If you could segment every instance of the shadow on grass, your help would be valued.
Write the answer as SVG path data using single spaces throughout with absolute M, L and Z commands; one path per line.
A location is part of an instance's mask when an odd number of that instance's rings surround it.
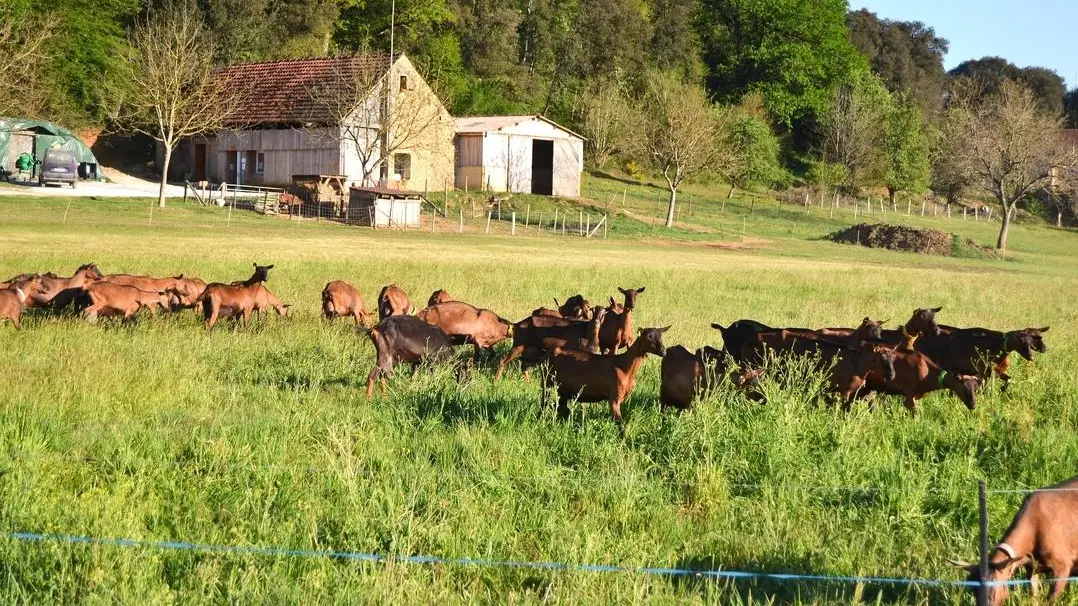
M 782 579 L 753 577 L 737 578 L 701 576 L 674 576 L 671 582 L 681 589 L 715 597 L 714 593 L 735 592 L 740 598 L 740 602 L 748 604 L 762 599 L 780 604 L 803 603 L 869 603 L 876 602 L 894 604 L 925 603 L 934 604 L 954 603 L 956 595 L 964 591 L 958 587 L 936 587 L 924 585 L 904 585 L 884 583 L 859 584 L 846 580 L 829 581 L 818 577 L 837 576 L 819 572 L 820 566 L 807 556 L 759 559 L 750 562 L 735 560 L 719 560 L 712 556 L 687 557 L 678 562 L 678 568 L 693 570 L 744 572 L 750 574 L 796 575 L 814 578 L 798 579 Z

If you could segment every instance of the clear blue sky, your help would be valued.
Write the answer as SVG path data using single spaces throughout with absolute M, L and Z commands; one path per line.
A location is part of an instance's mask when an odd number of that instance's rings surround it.
M 1001 56 L 1020 67 L 1035 66 L 1046 67 L 1055 71 L 1066 81 L 1069 89 L 1078 84 L 1078 0 L 850 0 L 851 11 L 866 8 L 882 18 L 905 21 L 920 21 L 935 29 L 936 33 L 950 42 L 950 49 L 945 59 L 945 67 L 949 70 L 965 60 L 987 56 Z

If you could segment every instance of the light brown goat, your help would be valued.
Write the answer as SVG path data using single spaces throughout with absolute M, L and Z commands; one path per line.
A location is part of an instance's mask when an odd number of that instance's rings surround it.
M 335 318 L 352 316 L 357 326 L 362 325 L 366 327 L 372 326 L 372 315 L 367 309 L 361 295 L 355 287 L 344 281 L 338 280 L 327 283 L 322 292 L 322 307 L 324 316 L 328 321 Z
M 480 309 L 461 301 L 449 301 L 430 306 L 418 312 L 416 317 L 430 325 L 439 327 L 449 338 L 454 345 L 472 344 L 475 348 L 474 357 L 478 362 L 480 350 L 484 350 L 492 355 L 494 345 L 510 337 L 512 332 L 512 324 L 489 309 Z
M 40 276 L 13 280 L 7 288 L 0 289 L 0 320 L 11 320 L 16 330 L 21 329 L 21 318 L 26 308 L 26 302 L 34 291 L 40 287 Z
M 551 372 L 550 379 L 557 388 L 559 400 L 558 414 L 563 420 L 569 417 L 568 402 L 574 398 L 582 402 L 609 401 L 612 416 L 623 436 L 625 430 L 620 406 L 631 393 L 635 385 L 637 373 L 648 354 L 664 356 L 666 352 L 661 335 L 668 330 L 668 326 L 664 328 L 647 328 L 641 330 L 639 338 L 624 353 L 613 355 L 592 354 L 584 351 L 555 348 L 550 357 Z M 544 383 L 544 396 L 547 387 Z
M 260 283 L 234 285 L 217 283 L 208 285 L 198 300 L 202 304 L 206 330 L 211 330 L 219 318 L 240 318 L 243 328 L 248 327 L 252 312 L 274 308 L 280 316 L 286 316 L 289 308 Z
M 41 277 L 41 286 L 30 298 L 27 303 L 28 307 L 52 307 L 56 309 L 61 309 L 72 303 L 81 294 L 84 287 L 101 278 L 102 275 L 96 265 L 92 263 L 80 266 L 73 276 L 67 278 L 45 275 Z
M 1049 602 L 1055 602 L 1066 587 L 1067 578 L 1075 574 L 1075 568 L 1078 563 L 1078 476 L 1028 495 L 1008 529 L 989 557 L 988 577 L 983 581 L 1004 583 L 1012 578 L 1017 569 L 1024 568 L 1032 574 L 1045 573 L 1051 576 Z M 1000 606 L 1009 597 L 1009 587 L 1005 585 L 989 586 L 989 604 Z M 970 571 L 969 581 L 977 582 L 982 581 L 978 564 L 951 562 Z
M 91 303 L 83 312 L 84 317 L 93 323 L 100 317 L 120 315 L 126 320 L 133 317 L 141 307 L 149 309 L 152 315 L 156 316 L 156 310 L 158 306 L 167 309 L 169 305 L 169 296 L 165 291 L 157 292 L 145 291 L 132 286 L 102 282 L 97 282 L 85 288 L 85 293 Z
M 612 300 L 600 331 L 600 346 L 603 353 L 610 354 L 615 353 L 623 347 L 629 347 L 633 341 L 633 313 L 637 296 L 645 291 L 645 286 L 637 289 L 624 289 L 619 287 L 618 290 L 623 294 L 625 303 L 621 312 L 616 312 L 616 303 Z
M 393 315 L 407 315 L 414 311 L 414 306 L 405 291 L 395 284 L 391 284 L 384 287 L 381 291 L 378 298 L 378 303 L 379 319 L 382 320 Z

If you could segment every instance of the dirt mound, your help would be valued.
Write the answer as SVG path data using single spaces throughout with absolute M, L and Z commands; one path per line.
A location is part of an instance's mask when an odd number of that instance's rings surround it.
M 862 223 L 833 233 L 828 236 L 829 240 L 840 243 L 854 244 L 868 247 L 947 256 L 968 256 L 972 254 L 980 256 L 993 256 L 992 250 L 982 247 L 969 239 L 963 240 L 956 235 L 939 230 L 914 228 L 900 225 Z

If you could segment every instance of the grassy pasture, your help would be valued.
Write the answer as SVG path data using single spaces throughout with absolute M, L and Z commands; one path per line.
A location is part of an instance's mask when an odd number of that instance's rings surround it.
M 252 261 L 277 264 L 268 286 L 294 308 L 292 319 L 263 318 L 248 332 L 223 325 L 207 336 L 194 314 L 91 326 L 73 318 L 31 317 L 19 333 L 0 325 L 0 529 L 202 543 L 510 560 L 960 579 L 944 558 L 975 558 L 977 478 L 988 478 L 990 488 L 1036 487 L 1072 476 L 1078 452 L 1078 334 L 1073 300 L 1078 269 L 1074 233 L 1033 226 L 1017 227 L 1007 261 L 923 257 L 819 242 L 818 236 L 848 223 L 777 206 L 756 209 L 748 236 L 679 229 L 672 237 L 622 218 L 608 241 L 365 230 L 234 213 L 227 228 L 224 210 L 175 204 L 149 218 L 143 201 L 0 198 L 0 276 L 48 268 L 65 274 L 91 260 L 107 272 L 194 274 L 213 281 L 246 278 Z M 538 385 L 513 370 L 497 385 L 486 368 L 461 385 L 446 368 L 394 378 L 389 396 L 368 402 L 362 393 L 374 348 L 345 322 L 328 325 L 319 316 L 319 292 L 331 279 L 347 279 L 371 301 L 384 283 L 397 282 L 420 303 L 436 288 L 514 319 L 575 291 L 601 301 L 619 286 L 648 287 L 639 302 L 637 326 L 673 325 L 665 342 L 694 348 L 719 340 L 708 324 L 749 317 L 783 326 L 853 325 L 864 315 L 903 321 L 915 306 L 943 305 L 945 323 L 1002 328 L 1051 325 L 1048 354 L 1031 364 L 1016 360 L 1010 392 L 987 385 L 973 414 L 951 397 L 931 396 L 912 419 L 895 399 L 845 415 L 819 401 L 811 375 L 769 386 L 771 401 L 764 407 L 722 391 L 687 415 L 657 414 L 659 359 L 650 359 L 625 410 L 628 438 L 621 440 L 602 406 L 577 407 L 572 424 L 560 424 L 538 406 Z M 963 590 L 680 580 L 654 576 L 382 563 L 23 542 L 0 537 L 0 595 L 6 603 L 169 602 L 680 603 L 964 603 Z M 716 212 L 716 194 L 695 224 L 749 223 L 741 199 Z M 1003 531 L 1022 497 L 998 493 L 989 500 L 993 537 Z M 994 224 L 952 221 L 951 230 L 988 244 Z M 622 185 L 600 180 L 590 188 L 620 190 Z

